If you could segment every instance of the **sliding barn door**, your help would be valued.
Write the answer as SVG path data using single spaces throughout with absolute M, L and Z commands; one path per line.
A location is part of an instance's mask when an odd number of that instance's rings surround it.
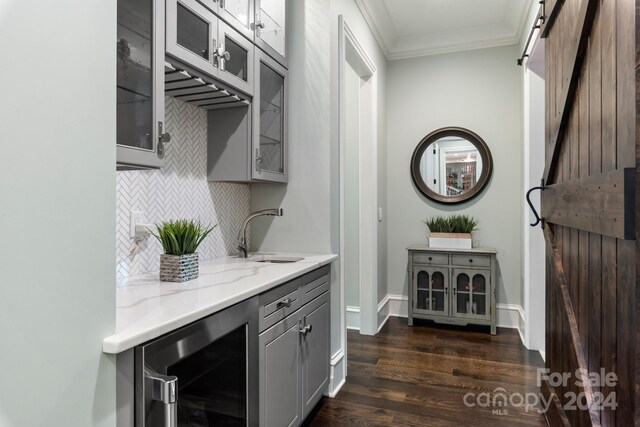
M 542 212 L 546 245 L 546 366 L 552 374 L 568 373 L 570 377 L 564 381 L 554 374 L 543 385 L 543 392 L 554 400 L 547 415 L 551 425 L 580 425 L 627 426 L 639 425 L 637 357 L 636 290 L 636 108 L 636 0 L 559 0 L 546 2 L 543 32 L 546 60 L 546 164 L 542 197 Z M 613 373 L 618 377 L 592 378 L 594 383 L 580 386 L 578 368 L 593 373 Z

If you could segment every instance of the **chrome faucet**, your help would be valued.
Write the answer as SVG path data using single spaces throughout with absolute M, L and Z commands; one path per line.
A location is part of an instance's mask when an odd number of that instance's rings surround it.
M 255 218 L 259 216 L 283 216 L 283 209 L 279 208 L 277 209 L 270 209 L 258 211 L 253 213 L 246 217 L 241 228 L 240 229 L 238 235 L 238 251 L 239 249 L 238 258 L 247 258 L 248 252 L 246 237 L 246 229 L 250 221 Z

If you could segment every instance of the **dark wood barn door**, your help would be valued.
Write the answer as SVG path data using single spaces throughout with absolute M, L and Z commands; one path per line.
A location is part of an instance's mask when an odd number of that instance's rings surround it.
M 636 312 L 640 306 L 637 302 L 636 193 L 636 162 L 636 0 L 561 0 L 545 2 L 546 19 L 542 31 L 545 38 L 546 75 L 546 164 L 542 197 L 542 212 L 546 244 L 546 366 L 551 373 L 571 373 L 567 383 L 549 380 L 543 383 L 543 393 L 554 400 L 547 414 L 550 425 L 580 425 L 627 426 L 640 425 L 637 344 Z M 578 386 L 577 368 L 594 373 L 615 373 L 618 380 Z

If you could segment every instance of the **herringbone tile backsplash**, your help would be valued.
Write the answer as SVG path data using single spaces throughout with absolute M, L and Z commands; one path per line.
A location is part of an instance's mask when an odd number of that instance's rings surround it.
M 217 183 L 208 182 L 206 174 L 207 162 L 207 111 L 170 97 L 165 97 L 165 118 L 167 131 L 172 135 L 172 141 L 166 145 L 165 167 L 160 170 L 146 171 L 121 171 L 116 173 L 116 232 L 117 280 L 121 280 L 129 276 L 159 270 L 159 256 L 162 252 L 160 243 L 151 235 L 137 243 L 129 235 L 131 210 L 145 211 L 147 222 L 152 224 L 171 219 L 186 218 L 198 219 L 204 224 L 219 224 L 198 250 L 201 261 L 235 253 L 237 232 L 250 208 L 250 190 L 247 184 Z

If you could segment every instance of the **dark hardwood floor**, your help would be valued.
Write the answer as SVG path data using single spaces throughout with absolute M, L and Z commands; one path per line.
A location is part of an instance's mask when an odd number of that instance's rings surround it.
M 324 398 L 306 424 L 311 427 L 338 426 L 546 426 L 545 417 L 534 409 L 527 412 L 524 407 L 479 407 L 478 396 L 483 404 L 490 395 L 489 403 L 502 387 L 508 396 L 539 392 L 536 382 L 537 368 L 543 366 L 543 361 L 537 352 L 528 351 L 521 343 L 517 331 L 509 329 L 499 329 L 497 336 L 491 336 L 486 328 L 475 329 L 439 326 L 426 322 L 409 328 L 406 319 L 392 317 L 377 336 L 364 336 L 352 331 L 348 331 L 348 380 L 335 399 Z M 465 405 L 464 398 L 467 393 L 474 393 L 467 397 L 467 402 L 476 404 L 473 408 Z M 501 409 L 501 414 L 493 413 L 493 409 Z M 517 395 L 513 401 L 519 403 Z

